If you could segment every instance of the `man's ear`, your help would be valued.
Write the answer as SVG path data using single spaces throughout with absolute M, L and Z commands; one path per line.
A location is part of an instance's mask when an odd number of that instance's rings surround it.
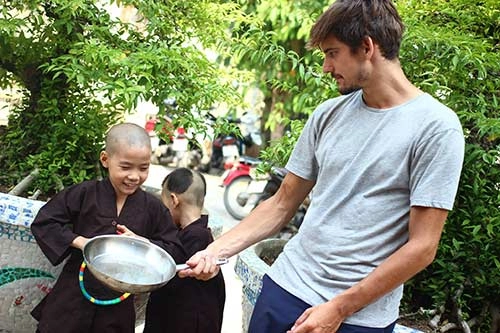
M 109 157 L 106 151 L 101 151 L 100 156 L 100 161 L 101 163 L 104 168 L 108 168 L 108 161 Z
M 375 45 L 372 38 L 368 36 L 365 36 L 362 41 L 361 48 L 361 49 L 365 55 L 366 58 L 370 58 L 372 57 L 374 52 L 375 52 Z

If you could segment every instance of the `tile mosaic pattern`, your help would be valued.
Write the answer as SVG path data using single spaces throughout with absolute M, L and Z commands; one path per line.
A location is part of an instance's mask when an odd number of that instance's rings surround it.
M 243 251 L 238 255 L 234 270 L 242 281 L 243 287 L 243 319 L 244 317 L 243 329 L 246 330 L 250 316 L 262 286 L 262 277 L 270 267 L 264 261 L 260 259 L 256 253 L 256 245 Z M 393 333 L 424 333 L 418 330 L 400 325 L 396 325 Z M 269 244 L 264 246 L 272 246 L 272 240 L 265 240 L 261 242 L 261 247 L 263 242 L 267 242 Z
M 223 229 L 223 221 L 221 217 L 215 214 L 209 214 L 209 218 L 208 225 L 211 230 L 214 239 L 218 238 L 222 233 Z
M 416 329 L 411 328 L 396 324 L 395 328 L 393 332 L 396 333 L 425 333 L 421 331 Z
M 29 227 L 32 221 L 38 212 L 38 210 L 46 203 L 43 201 L 33 200 L 21 197 L 11 195 L 3 193 L 0 193 L 0 221 L 8 224 L 17 225 L 27 227 Z
M 25 227 L 16 225 L 8 224 L 4 222 L 0 221 L 0 239 L 4 238 L 14 240 L 25 242 L 36 243 L 35 239 L 30 230 L 29 227 Z
M 254 246 L 242 252 L 238 255 L 234 270 L 242 281 L 243 287 L 243 293 L 252 306 L 255 305 L 257 297 L 260 293 L 262 286 L 262 276 L 266 273 L 270 266 L 269 266 L 255 254 L 255 246 Z M 273 241 L 265 240 L 260 243 L 262 244 Z
M 51 274 L 42 270 L 30 268 L 16 267 L 5 267 L 0 269 L 0 287 L 5 284 L 13 282 L 19 280 L 29 278 L 38 278 L 42 277 L 54 279 L 54 276 Z
M 34 332 L 36 328 L 36 321 L 31 317 L 30 312 L 51 289 L 62 268 L 62 264 L 55 267 L 48 261 L 34 241 L 29 228 L 27 227 L 0 222 L 0 332 Z

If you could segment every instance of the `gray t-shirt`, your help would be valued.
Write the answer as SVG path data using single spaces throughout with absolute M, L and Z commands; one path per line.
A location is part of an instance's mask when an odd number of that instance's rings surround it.
M 448 210 L 452 209 L 458 185 L 464 155 L 464 140 L 461 125 L 455 113 L 427 94 L 422 94 L 402 105 L 393 108 L 380 110 L 368 107 L 362 100 L 362 90 L 351 94 L 328 100 L 317 108 L 306 124 L 286 167 L 291 172 L 302 178 L 316 181 L 312 194 L 312 200 L 298 234 L 289 241 L 269 272 L 271 279 L 289 292 L 311 305 L 324 303 L 350 287 L 365 277 L 408 240 L 408 229 L 410 206 L 434 207 Z M 385 327 L 397 319 L 403 285 L 346 319 L 345 323 L 373 327 Z

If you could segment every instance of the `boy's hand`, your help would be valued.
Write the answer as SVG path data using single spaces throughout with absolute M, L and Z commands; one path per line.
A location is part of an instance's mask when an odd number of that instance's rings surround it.
M 216 261 L 217 258 L 206 250 L 197 252 L 185 263 L 191 267 L 189 268 L 178 272 L 178 276 L 182 278 L 189 277 L 193 277 L 199 280 L 208 280 L 216 276 L 220 269 Z
M 116 226 L 116 230 L 117 234 L 126 236 L 138 238 L 149 242 L 149 239 L 143 237 L 136 234 L 126 227 L 126 226 L 118 224 Z
M 78 236 L 72 241 L 71 246 L 78 249 L 83 250 L 83 248 L 85 245 L 90 239 L 82 236 Z

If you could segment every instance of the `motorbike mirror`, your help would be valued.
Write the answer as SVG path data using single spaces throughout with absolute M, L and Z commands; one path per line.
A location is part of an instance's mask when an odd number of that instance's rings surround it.
M 171 107 L 175 107 L 177 106 L 176 99 L 174 98 L 167 98 L 163 100 L 163 103 L 167 106 Z

